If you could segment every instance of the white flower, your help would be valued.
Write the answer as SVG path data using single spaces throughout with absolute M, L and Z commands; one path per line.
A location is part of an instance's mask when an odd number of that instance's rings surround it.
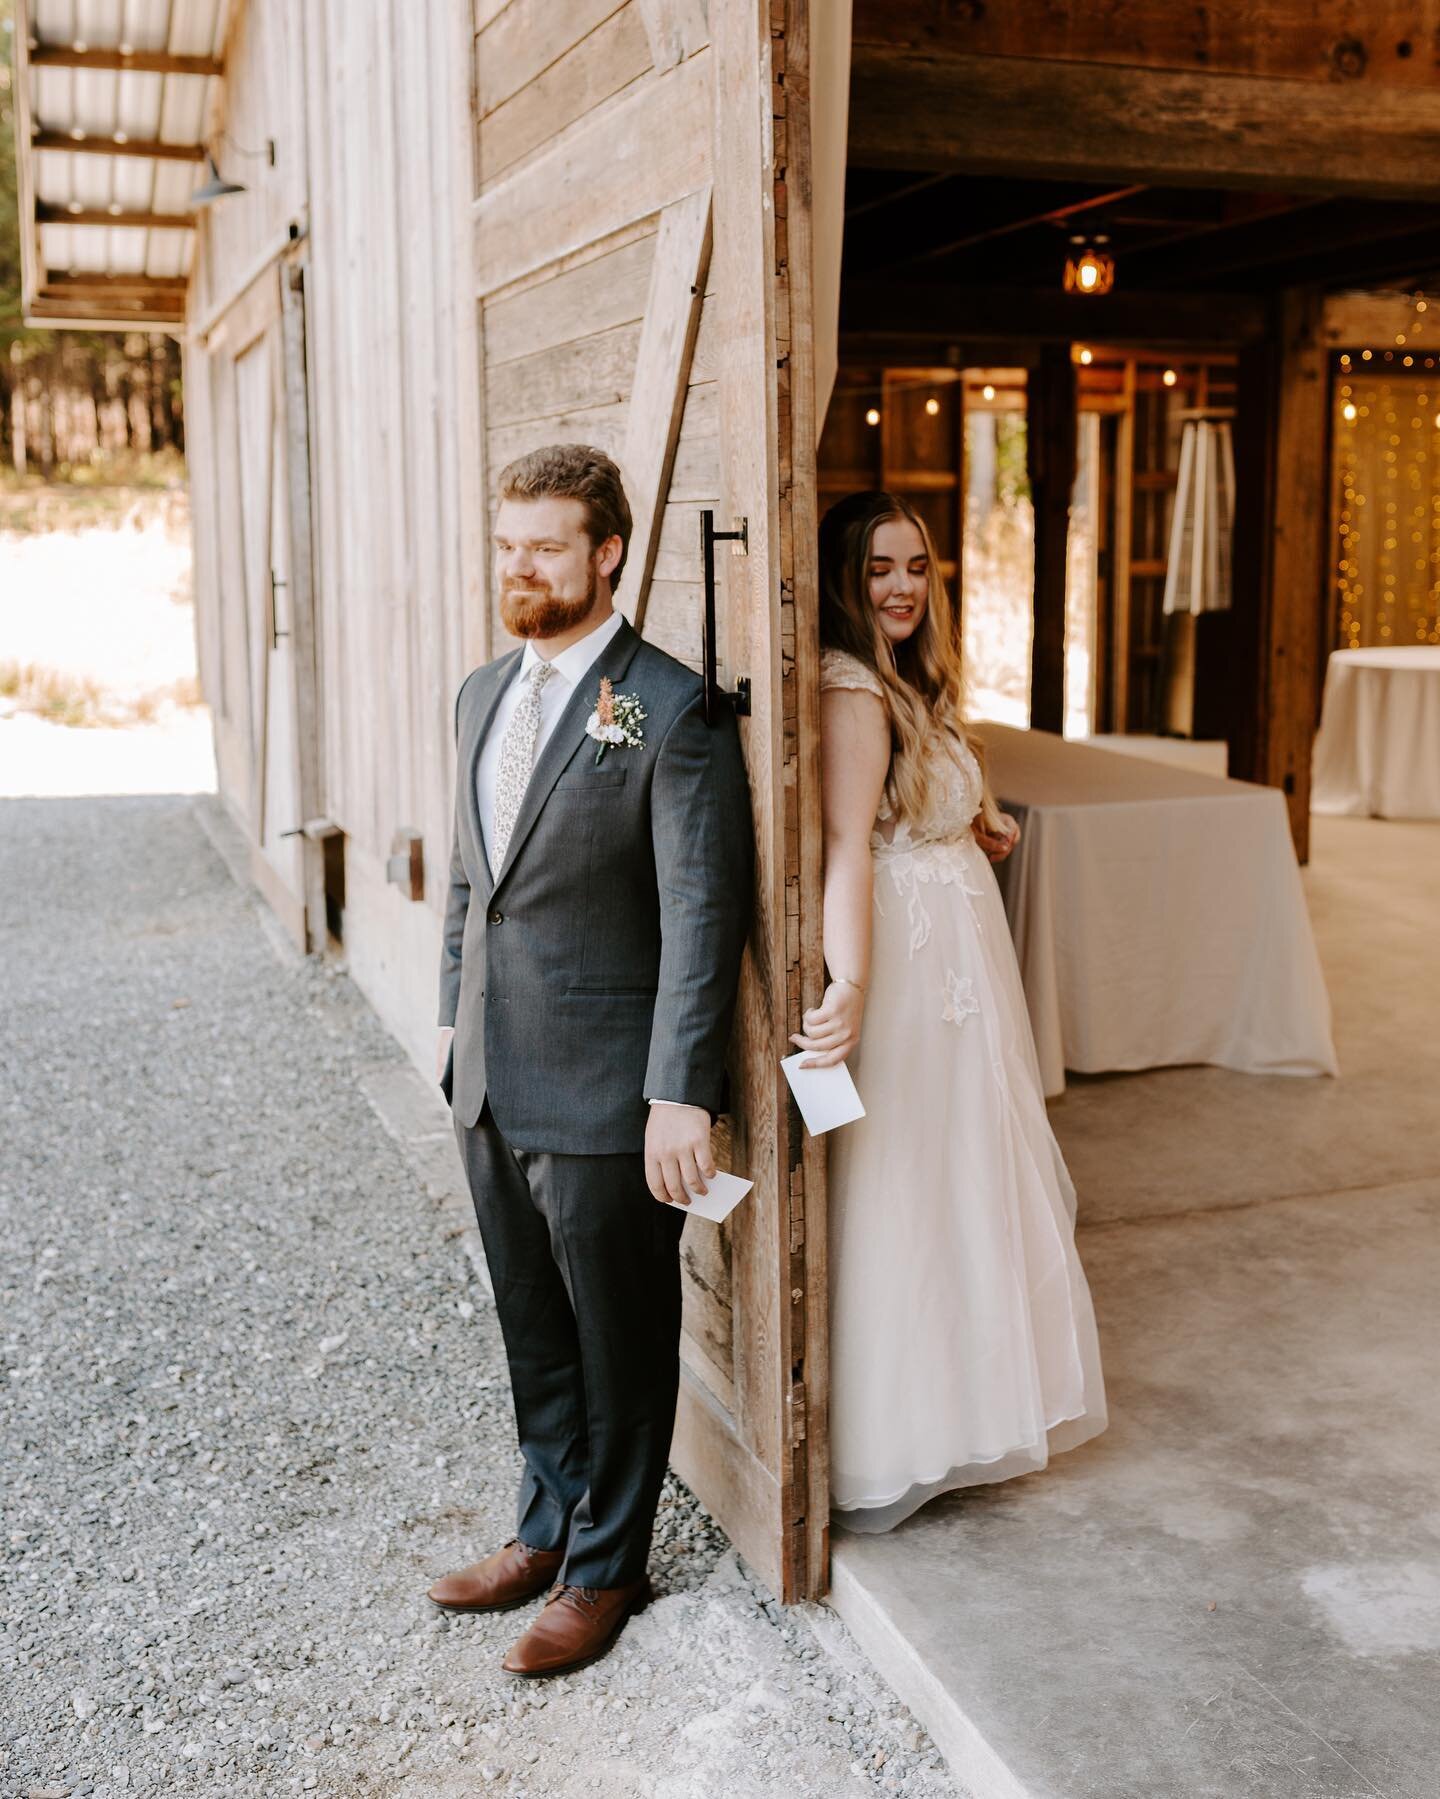
M 634 694 L 615 694 L 609 676 L 602 679 L 595 709 L 589 717 L 585 728 L 588 735 L 601 745 L 596 758 L 598 764 L 607 747 L 641 747 L 644 741 L 642 725 L 647 715 Z
M 942 1021 L 962 1026 L 966 1017 L 980 1013 L 980 1005 L 973 993 L 973 983 L 971 977 L 959 977 L 951 968 L 947 972 L 944 988 L 945 1007 L 942 1013 Z

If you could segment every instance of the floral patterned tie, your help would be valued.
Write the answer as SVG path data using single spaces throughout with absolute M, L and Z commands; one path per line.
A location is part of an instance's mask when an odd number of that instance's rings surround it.
M 541 658 L 532 666 L 521 698 L 508 726 L 501 745 L 497 771 L 492 832 L 492 864 L 497 871 L 503 862 L 532 771 L 541 716 L 541 697 L 544 686 L 554 672 L 553 664 Z

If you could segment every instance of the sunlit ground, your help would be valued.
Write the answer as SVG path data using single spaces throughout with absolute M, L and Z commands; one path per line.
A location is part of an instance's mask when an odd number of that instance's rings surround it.
M 0 528 L 0 797 L 213 792 L 215 777 L 209 713 L 199 702 L 191 592 L 189 505 L 182 487 L 156 493 L 119 490 L 72 505 L 63 489 L 46 496 L 50 503 L 22 519 L 23 529 Z

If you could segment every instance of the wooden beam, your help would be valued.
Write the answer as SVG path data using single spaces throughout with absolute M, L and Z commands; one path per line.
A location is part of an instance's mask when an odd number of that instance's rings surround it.
M 25 310 L 25 325 L 36 329 L 73 326 L 93 330 L 131 331 L 144 328 L 177 333 L 184 324 L 184 303 L 170 304 L 162 300 L 145 303 L 136 301 L 132 312 L 125 301 L 110 299 L 80 300 L 50 295 L 42 290 Z
M 1405 338 L 1404 347 L 1413 353 L 1440 350 L 1440 302 L 1427 302 L 1425 312 L 1417 312 L 1411 295 L 1399 292 L 1353 292 L 1328 295 L 1323 302 L 1320 331 L 1325 344 L 1332 349 L 1396 348 L 1398 339 Z
M 1276 423 L 1269 591 L 1263 645 L 1264 713 L 1262 779 L 1286 792 L 1297 853 L 1302 862 L 1308 859 L 1311 756 L 1317 717 L 1318 668 L 1328 587 L 1325 530 L 1328 514 L 1329 460 L 1329 355 L 1322 333 L 1323 298 L 1313 289 L 1298 289 L 1283 295 L 1279 315 L 1279 385 Z
M 38 201 L 34 210 L 37 224 L 60 224 L 78 226 L 99 226 L 129 229 L 194 229 L 194 215 L 148 211 L 124 211 L 113 213 L 104 208 L 82 208 L 75 210 L 63 205 Z
M 46 67 L 178 75 L 207 78 L 224 76 L 223 60 L 208 56 L 176 54 L 158 51 L 130 51 L 117 48 L 78 47 L 32 42 L 29 48 L 29 63 L 35 67 Z
M 1356 6 L 1355 0 L 1306 0 L 1306 4 L 1256 4 L 1254 0 L 1207 0 L 1204 5 L 1182 6 L 1171 0 L 1020 0 L 1007 5 L 957 4 L 955 0 L 853 0 L 854 44 L 904 46 L 936 56 L 967 53 L 999 57 L 1047 56 L 1089 65 L 1109 63 L 1297 79 L 1320 85 L 1356 84 L 1375 95 L 1377 104 L 1404 105 L 1404 94 L 1376 94 L 1376 90 L 1425 87 L 1435 79 L 1430 51 L 1440 25 L 1436 0 L 1407 0 L 1397 5 Z
M 1067 345 L 1049 344 L 1042 348 L 1039 367 L 1028 382 L 1027 458 L 1034 508 L 1034 558 L 1030 728 L 1061 733 L 1064 721 L 1065 606 L 1069 518 L 1076 457 L 1076 373 Z
M 1259 338 L 1265 330 L 1266 310 L 1262 301 L 1247 295 L 1195 293 L 1160 294 L 1125 292 L 1121 286 L 1104 297 L 1065 294 L 1057 282 L 1053 289 L 864 281 L 847 282 L 842 292 L 841 331 L 953 340 L 990 337 L 1062 341 L 1232 345 Z
M 620 607 L 628 612 L 637 629 L 641 629 L 664 516 L 664 506 L 684 409 L 693 351 L 699 324 L 711 247 L 711 190 L 709 184 L 663 210 L 652 265 L 648 297 L 629 401 L 622 463 L 633 510 L 633 525 Z
M 15 0 L 15 14 L 13 23 L 14 91 L 14 126 L 16 150 L 17 218 L 21 266 L 22 309 L 28 314 L 34 305 L 43 269 L 39 243 L 39 231 L 34 214 L 35 202 L 33 158 L 26 148 L 34 134 L 30 105 L 28 0 Z
M 117 139 L 113 137 L 85 135 L 76 136 L 64 131 L 38 128 L 32 135 L 31 146 L 34 150 L 138 158 L 152 160 L 202 163 L 206 155 L 201 144 L 169 143 L 148 139 Z
M 1439 191 L 1432 150 L 1440 131 L 1440 88 L 1418 88 L 1401 105 L 1381 106 L 1365 87 L 1025 58 L 964 55 L 942 58 L 857 44 L 853 64 L 849 132 L 850 165 L 1187 186 L 1233 185 L 1287 191 L 1434 199 Z
M 67 294 L 74 296 L 84 293 L 160 295 L 173 294 L 183 299 L 188 290 L 189 282 L 187 276 L 154 276 L 142 274 L 91 272 L 73 272 L 51 269 L 45 274 L 42 291 L 56 295 Z

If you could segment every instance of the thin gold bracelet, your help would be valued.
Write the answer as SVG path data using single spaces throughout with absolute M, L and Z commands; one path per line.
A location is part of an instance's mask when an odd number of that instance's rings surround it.
M 831 983 L 851 986 L 863 995 L 866 991 L 865 985 L 848 977 L 831 975 Z

